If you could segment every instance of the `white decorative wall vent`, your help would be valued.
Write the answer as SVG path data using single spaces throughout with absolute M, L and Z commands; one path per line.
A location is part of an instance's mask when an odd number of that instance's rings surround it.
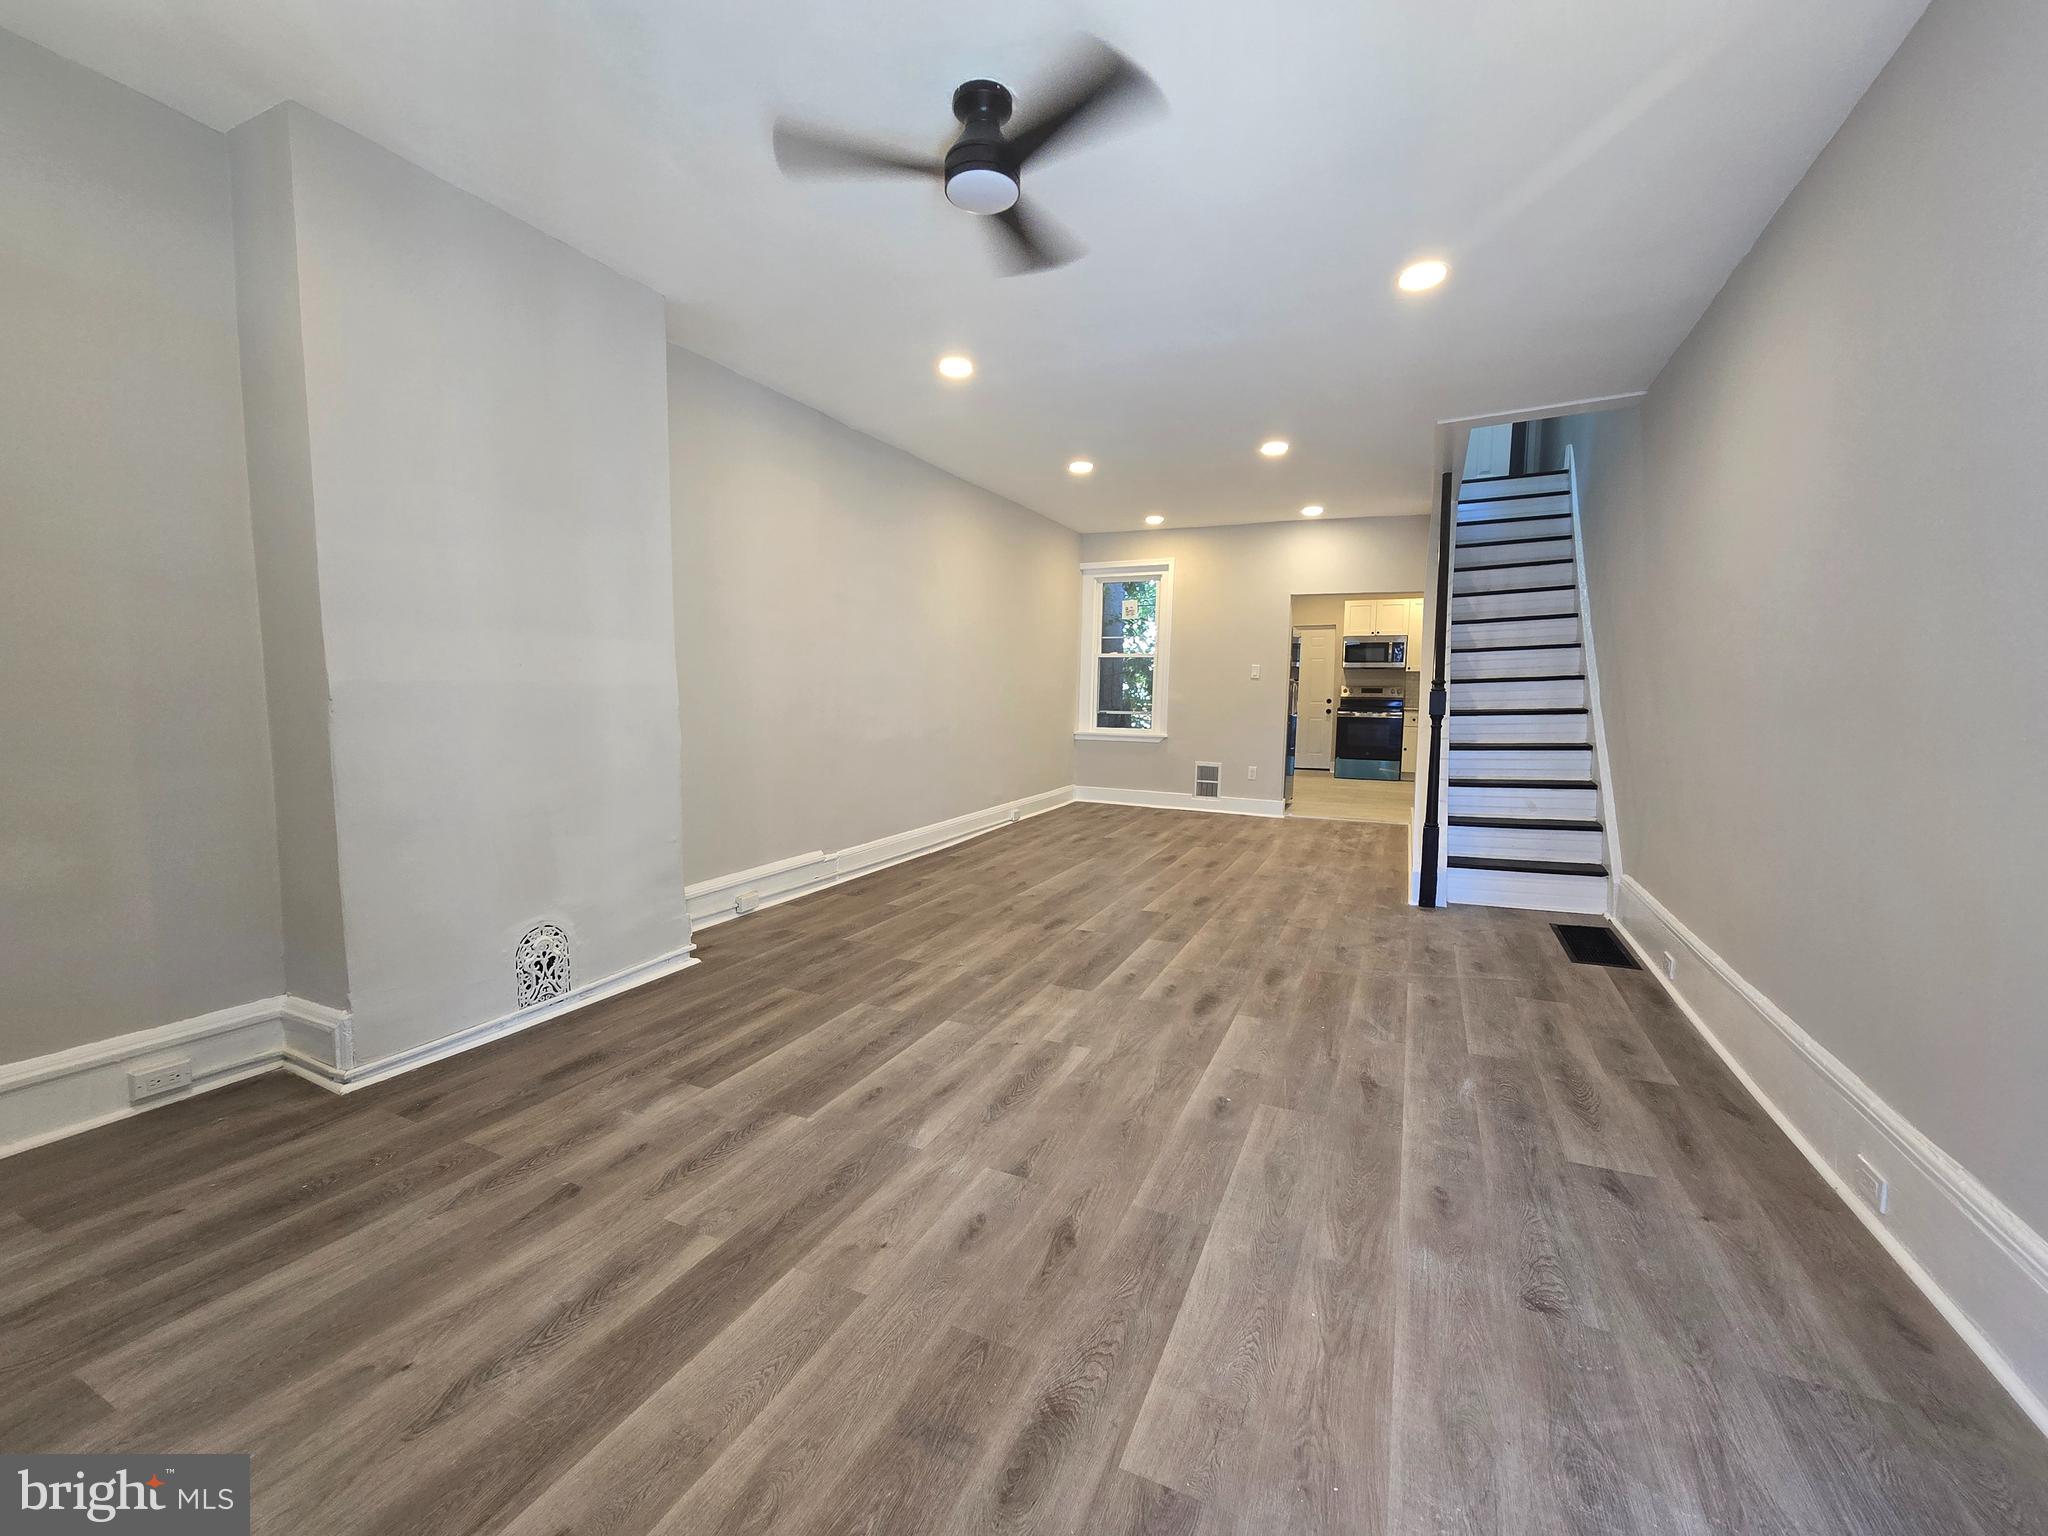
M 556 925 L 544 923 L 533 927 L 522 936 L 515 951 L 515 971 L 518 1007 L 525 1008 L 564 996 L 570 991 L 572 977 L 569 941 L 565 932 Z
M 1221 763 L 1197 763 L 1195 767 L 1194 794 L 1197 798 L 1220 798 Z

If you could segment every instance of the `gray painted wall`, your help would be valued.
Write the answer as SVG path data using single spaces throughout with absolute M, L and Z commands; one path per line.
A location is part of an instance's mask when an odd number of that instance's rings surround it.
M 695 882 L 815 850 L 834 851 L 1069 784 L 1078 591 L 1077 535 L 678 348 L 668 352 L 674 514 L 675 668 L 681 680 L 685 868 Z
M 512 947 L 532 922 L 557 920 L 571 933 L 579 984 L 644 963 L 689 942 L 682 890 L 663 306 L 657 295 L 296 105 L 288 111 L 309 443 L 348 968 L 358 1059 L 367 1062 L 513 1010 Z
M 1590 459 L 1605 453 L 1623 465 L 1584 508 L 1595 628 L 1627 871 L 1722 956 L 2038 1229 L 2048 1229 L 2048 1166 L 2038 1101 L 2048 1076 L 2048 992 L 2038 960 L 2048 833 L 2041 792 L 2048 753 L 2048 655 L 2040 639 L 2048 540 L 2040 425 L 2048 390 L 2048 104 L 2037 73 L 2048 52 L 2048 11 L 2032 0 L 1937 0 L 1656 382 L 1639 414 L 1584 425 Z M 1638 428 L 1642 466 L 1637 485 L 1626 466 Z
M 1081 561 L 1175 559 L 1168 675 L 1168 740 L 1151 742 L 1086 740 L 1073 742 L 1073 782 L 1081 786 L 1191 793 L 1196 762 L 1222 762 L 1224 796 L 1279 800 L 1284 790 L 1287 683 L 1293 594 L 1326 592 L 1410 592 L 1423 590 L 1428 548 L 1428 518 L 1397 517 L 1088 535 L 1081 538 Z M 1067 638 L 1069 677 L 1077 672 L 1078 614 Z M 1254 663 L 1262 670 L 1256 682 L 1249 676 Z
M 344 1011 L 349 1005 L 329 732 L 329 700 L 318 574 L 292 180 L 289 109 L 281 106 L 238 128 L 229 138 L 234 170 L 239 330 L 245 430 L 278 841 L 285 985 L 292 995 Z
M 0 456 L 0 656 L 0 1061 L 29 1057 L 272 995 L 282 989 L 272 795 L 242 436 L 228 155 L 218 133 L 0 31 L 0 416 L 7 440 Z

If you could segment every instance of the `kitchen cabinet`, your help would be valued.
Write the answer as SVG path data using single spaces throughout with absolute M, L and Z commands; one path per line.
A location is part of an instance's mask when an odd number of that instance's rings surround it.
M 1419 597 L 1403 599 L 1405 633 L 1408 637 L 1407 659 L 1407 670 L 1420 672 L 1424 649 L 1423 599 Z
M 1412 714 L 1404 720 L 1402 739 L 1401 770 L 1404 777 L 1412 778 L 1417 771 L 1418 746 L 1420 737 L 1419 722 Z
M 1420 598 L 1389 598 L 1385 599 L 1347 599 L 1344 604 L 1344 633 L 1348 635 L 1387 634 L 1413 635 L 1419 628 L 1419 620 L 1414 616 L 1420 605 Z

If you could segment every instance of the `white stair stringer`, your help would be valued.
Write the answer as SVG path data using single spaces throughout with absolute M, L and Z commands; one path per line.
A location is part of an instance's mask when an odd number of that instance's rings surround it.
M 1449 642 L 1443 892 L 1448 902 L 1574 913 L 1605 913 L 1610 909 L 1611 856 L 1598 727 L 1598 697 L 1586 637 L 1585 588 L 1575 478 L 1569 462 L 1564 473 L 1501 477 L 1461 488 L 1453 533 Z

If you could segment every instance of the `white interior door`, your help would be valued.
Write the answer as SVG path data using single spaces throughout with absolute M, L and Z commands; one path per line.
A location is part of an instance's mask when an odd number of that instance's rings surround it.
M 1470 435 L 1463 479 L 1496 477 L 1507 474 L 1510 468 L 1512 437 L 1512 424 L 1475 428 Z
M 1327 770 L 1333 768 L 1334 724 L 1337 666 L 1335 629 L 1327 627 L 1298 629 L 1301 645 L 1296 702 L 1296 768 Z

